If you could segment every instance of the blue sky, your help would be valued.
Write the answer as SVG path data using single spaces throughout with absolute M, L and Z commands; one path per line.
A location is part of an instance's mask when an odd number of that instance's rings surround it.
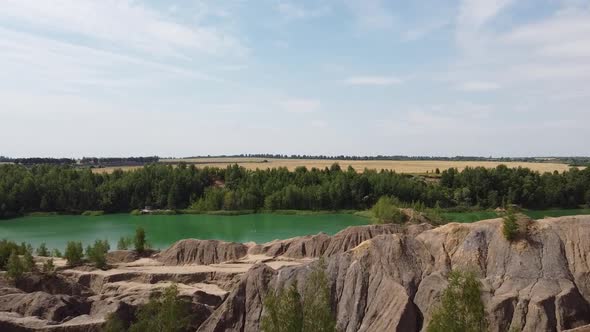
M 590 2 L 577 0 L 315 0 L 156 1 L 152 0 L 3 0 L 0 12 L 0 155 L 73 157 L 146 155 L 181 156 L 250 153 L 384 155 L 457 155 L 508 156 L 589 155 L 590 129 Z

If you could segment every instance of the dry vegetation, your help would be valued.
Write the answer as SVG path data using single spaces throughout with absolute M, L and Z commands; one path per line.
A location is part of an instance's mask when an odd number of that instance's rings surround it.
M 164 163 L 176 164 L 179 162 L 194 164 L 199 167 L 219 167 L 223 168 L 229 165 L 236 163 L 248 169 L 260 169 L 286 167 L 290 170 L 294 170 L 296 167 L 301 166 L 321 168 L 330 167 L 334 162 L 338 162 L 344 170 L 350 165 L 357 171 L 363 171 L 365 168 L 381 170 L 382 169 L 393 170 L 400 173 L 422 174 L 427 172 L 432 173 L 438 168 L 442 171 L 451 168 L 458 168 L 460 171 L 466 167 L 480 167 L 493 168 L 501 164 L 505 164 L 509 167 L 523 167 L 542 172 L 565 171 L 569 169 L 568 165 L 560 163 L 505 162 L 469 161 L 361 161 L 342 160 L 340 161 L 328 160 L 304 159 L 275 159 L 253 158 L 195 158 L 193 159 L 164 159 L 160 161 Z M 124 170 L 128 170 L 138 168 L 138 166 L 129 166 L 131 167 L 98 168 L 93 171 L 98 173 L 111 172 L 115 169 L 120 168 Z

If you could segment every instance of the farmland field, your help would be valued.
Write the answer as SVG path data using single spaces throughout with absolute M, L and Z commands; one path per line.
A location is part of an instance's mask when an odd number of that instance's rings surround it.
M 253 158 L 223 158 L 167 159 L 160 160 L 161 163 L 176 164 L 180 162 L 184 162 L 190 164 L 194 164 L 199 167 L 219 167 L 223 168 L 228 165 L 237 164 L 248 169 L 260 169 L 285 167 L 292 171 L 299 166 L 322 168 L 328 167 L 337 161 L 344 170 L 350 165 L 357 171 L 362 171 L 366 168 L 379 170 L 384 169 L 389 170 L 393 170 L 399 173 L 422 174 L 427 172 L 432 173 L 438 168 L 442 171 L 451 168 L 458 168 L 460 171 L 466 167 L 476 167 L 480 166 L 489 168 L 493 168 L 501 164 L 514 168 L 519 167 L 525 167 L 542 172 L 565 171 L 571 168 L 567 165 L 562 163 L 507 162 L 479 161 L 439 161 L 435 160 L 419 161 L 399 161 L 377 160 L 362 161 L 358 160 L 339 160 L 313 159 L 275 159 Z M 98 173 L 111 172 L 115 169 L 119 168 L 126 170 L 137 168 L 141 166 L 130 166 L 126 167 L 109 167 L 93 169 Z

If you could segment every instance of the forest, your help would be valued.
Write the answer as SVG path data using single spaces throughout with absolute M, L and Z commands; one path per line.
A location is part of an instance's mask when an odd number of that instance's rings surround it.
M 235 165 L 224 168 L 199 168 L 183 164 L 175 166 L 154 163 L 133 171 L 115 171 L 110 174 L 96 174 L 87 169 L 81 169 L 66 165 L 37 165 L 30 167 L 13 164 L 0 165 L 0 217 L 11 217 L 39 211 L 49 212 L 80 213 L 84 211 L 127 212 L 149 206 L 155 209 L 206 211 L 229 210 L 274 210 L 289 209 L 312 210 L 361 210 L 369 208 L 382 196 L 393 196 L 405 203 L 419 203 L 429 207 L 454 208 L 492 208 L 514 204 L 527 208 L 574 208 L 590 203 L 590 169 L 581 170 L 574 168 L 562 173 L 540 173 L 524 168 L 509 168 L 502 165 L 492 169 L 481 168 L 451 169 L 442 172 L 438 181 L 428 181 L 422 177 L 388 171 L 365 170 L 359 173 L 350 168 L 342 170 L 336 162 L 329 168 L 321 169 L 300 167 L 291 172 L 285 168 L 250 170 Z

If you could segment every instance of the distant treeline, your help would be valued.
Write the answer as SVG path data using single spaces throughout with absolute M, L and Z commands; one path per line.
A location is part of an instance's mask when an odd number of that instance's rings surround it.
M 436 156 L 419 156 L 387 155 L 365 156 L 346 155 L 330 156 L 324 155 L 272 154 L 235 154 L 233 155 L 213 155 L 187 157 L 182 159 L 209 158 L 253 158 L 276 159 L 299 159 L 322 160 L 332 160 L 336 161 L 343 160 L 355 160 L 366 161 L 375 160 L 398 161 L 488 161 L 511 162 L 552 162 L 565 163 L 574 166 L 584 166 L 590 164 L 590 157 L 497 157 L 465 156 L 444 157 Z
M 235 154 L 233 155 L 197 156 L 182 158 L 183 159 L 208 158 L 252 158 L 275 159 L 298 159 L 321 160 L 348 161 L 352 160 L 363 161 L 379 160 L 386 161 L 484 161 L 507 162 L 551 162 L 562 163 L 573 166 L 586 166 L 590 165 L 590 157 L 497 157 L 463 156 L 446 157 L 434 156 L 420 156 L 388 155 L 365 156 L 344 155 L 332 156 L 324 155 L 270 154 Z M 141 157 L 125 157 L 115 158 L 105 157 L 101 158 L 95 157 L 83 157 L 82 159 L 60 158 L 12 158 L 0 156 L 0 162 L 9 162 L 26 165 L 47 164 L 93 166 L 111 166 L 142 165 L 160 161 L 161 158 L 157 156 Z
M 110 158 L 84 157 L 80 160 L 68 158 L 11 158 L 0 156 L 0 162 L 20 164 L 26 166 L 47 164 L 56 165 L 69 165 L 92 166 L 113 166 L 136 165 L 142 165 L 159 161 L 159 157 L 155 156 L 145 157 L 134 157 Z
M 80 161 L 80 165 L 99 165 L 103 166 L 110 165 L 134 165 L 132 164 L 140 165 L 158 162 L 160 158 L 156 156 L 151 156 L 149 157 L 136 157 L 114 158 L 107 158 L 87 157 L 83 157 Z
M 8 162 L 25 165 L 49 164 L 58 165 L 71 165 L 76 164 L 76 160 L 68 158 L 13 158 L 1 157 L 0 162 Z
M 198 168 L 182 164 L 177 167 L 153 163 L 137 170 L 126 172 L 117 170 L 110 174 L 95 174 L 89 170 L 60 165 L 37 165 L 32 167 L 10 164 L 0 165 L 0 216 L 6 217 L 37 211 L 50 211 L 74 213 L 89 210 L 103 210 L 107 212 L 125 212 L 149 206 L 159 209 L 192 209 L 202 211 L 225 210 L 257 210 L 296 209 L 319 210 L 364 209 L 371 207 L 381 196 L 394 196 L 404 203 L 419 202 L 425 206 L 487 208 L 516 204 L 528 208 L 573 208 L 590 203 L 590 169 L 540 174 L 525 168 L 514 169 L 502 166 L 492 169 L 480 168 L 452 169 L 442 172 L 439 184 L 418 177 L 387 171 L 367 170 L 359 174 L 351 168 L 342 170 L 338 164 L 322 169 L 299 167 L 293 172 L 284 168 L 260 170 L 249 170 L 235 165 L 224 168 Z

